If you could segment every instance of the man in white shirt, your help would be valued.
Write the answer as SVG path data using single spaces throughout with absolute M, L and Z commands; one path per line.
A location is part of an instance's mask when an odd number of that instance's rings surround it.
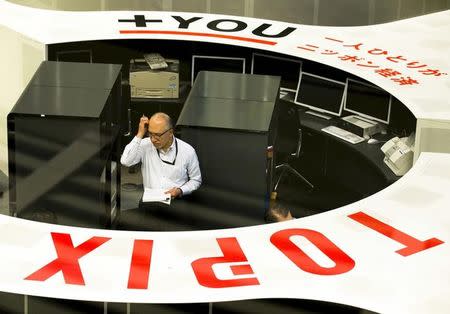
M 164 113 L 161 112 L 153 114 L 150 119 L 144 115 L 140 119 L 138 132 L 131 142 L 125 148 L 121 160 L 122 164 L 129 167 L 138 163 L 142 162 L 141 168 L 143 179 L 144 188 L 163 189 L 174 198 L 190 194 L 200 187 L 202 181 L 198 159 L 194 148 L 187 143 L 175 137 L 173 133 L 173 125 L 170 117 Z M 144 138 L 147 132 L 149 136 Z

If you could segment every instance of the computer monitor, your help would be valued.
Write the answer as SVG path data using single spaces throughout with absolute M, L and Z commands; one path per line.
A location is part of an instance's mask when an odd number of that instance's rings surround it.
M 298 86 L 295 98 L 294 103 L 323 113 L 327 113 L 336 116 L 341 116 L 343 105 L 346 88 L 346 84 L 342 82 L 337 81 L 305 72 L 301 72 Z
M 347 79 L 347 90 L 344 110 L 361 116 L 373 120 L 389 124 L 392 98 L 391 95 L 382 89 L 370 84 L 351 79 Z
M 297 87 L 300 75 L 301 69 L 301 61 L 294 59 L 275 56 L 257 53 L 253 53 L 252 55 L 251 74 L 257 74 L 268 75 L 281 76 L 280 90 L 284 91 L 288 91 L 295 92 Z
M 198 55 L 193 55 L 192 58 L 191 81 L 192 86 L 199 71 L 213 71 L 224 72 L 241 73 L 245 73 L 245 66 L 246 62 L 245 58 L 233 57 L 216 56 Z

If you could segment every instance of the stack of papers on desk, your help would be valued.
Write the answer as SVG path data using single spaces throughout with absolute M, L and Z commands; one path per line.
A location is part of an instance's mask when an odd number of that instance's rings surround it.
M 165 189 L 153 189 L 145 188 L 142 200 L 144 202 L 161 202 L 170 205 L 171 199 L 171 198 L 170 194 L 163 193 L 167 190 Z

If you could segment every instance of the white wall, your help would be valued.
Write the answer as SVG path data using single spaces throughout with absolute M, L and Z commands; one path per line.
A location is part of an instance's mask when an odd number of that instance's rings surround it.
M 82 11 L 95 10 L 153 10 L 180 11 L 223 14 L 235 15 L 277 20 L 294 23 L 318 25 L 350 26 L 382 23 L 395 20 L 402 19 L 443 10 L 450 9 L 450 0 L 276 0 L 185 0 L 48 0 L 9 0 L 10 2 L 33 7 L 49 9 Z
M 417 124 L 416 133 L 414 161 L 415 162 L 419 156 L 421 152 L 429 152 L 450 153 L 450 125 L 448 121 L 440 121 L 434 120 L 418 119 Z M 448 169 L 442 171 L 450 171 Z
M 7 116 L 38 67 L 41 61 L 45 60 L 45 45 L 34 41 L 20 34 L 0 25 L 0 42 L 3 43 L 0 52 L 0 93 L 1 97 L 0 104 L 0 170 L 7 174 L 8 170 L 7 119 Z

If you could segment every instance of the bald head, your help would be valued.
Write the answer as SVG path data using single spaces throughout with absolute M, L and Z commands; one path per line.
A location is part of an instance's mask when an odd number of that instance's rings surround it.
M 166 150 L 170 147 L 173 141 L 173 126 L 171 118 L 167 114 L 159 112 L 152 115 L 149 121 L 148 127 L 148 131 L 149 131 L 151 135 L 150 137 L 151 141 L 156 148 Z
M 166 129 L 170 129 L 174 127 L 173 126 L 172 120 L 168 114 L 161 112 L 157 112 L 151 116 L 149 123 L 152 124 L 156 124 L 160 126 L 162 126 Z

